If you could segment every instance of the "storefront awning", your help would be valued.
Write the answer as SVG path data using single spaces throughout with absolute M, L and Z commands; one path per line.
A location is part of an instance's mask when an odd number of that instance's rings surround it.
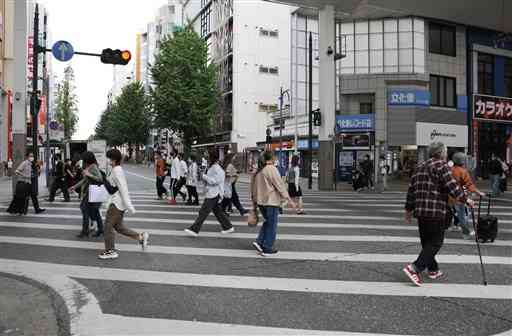
M 506 33 L 512 33 L 512 21 L 509 16 L 512 12 L 512 0 L 428 0 L 356 0 L 265 0 L 315 10 L 320 9 L 327 5 L 332 5 L 335 9 L 337 18 L 346 20 L 398 16 L 415 16 L 438 19 L 470 26 L 493 30 Z

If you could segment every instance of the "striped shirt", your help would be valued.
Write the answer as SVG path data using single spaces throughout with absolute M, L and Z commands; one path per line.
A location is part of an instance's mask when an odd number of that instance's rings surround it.
M 448 211 L 448 197 L 449 195 L 458 200 L 464 202 L 466 201 L 466 197 L 463 191 L 453 177 L 451 170 L 445 161 L 432 158 L 418 165 L 416 171 L 411 180 L 408 190 L 405 209 L 409 211 L 413 211 L 415 217 L 422 217 L 443 219 L 447 217 Z

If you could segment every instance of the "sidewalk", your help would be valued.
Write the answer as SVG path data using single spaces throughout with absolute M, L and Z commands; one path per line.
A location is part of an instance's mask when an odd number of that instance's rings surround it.
M 0 335 L 69 335 L 69 320 L 66 306 L 61 298 L 51 290 L 43 285 L 29 279 L 2 273 L 0 273 L 0 298 Z

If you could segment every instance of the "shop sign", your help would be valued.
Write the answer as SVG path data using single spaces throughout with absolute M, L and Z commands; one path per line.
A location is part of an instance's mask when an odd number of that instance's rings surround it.
M 309 148 L 309 143 L 308 139 L 301 139 L 299 140 L 298 141 L 298 150 L 308 150 Z M 318 150 L 319 148 L 319 140 L 315 139 L 313 139 L 312 142 L 312 149 L 314 150 Z
M 358 115 L 336 115 L 336 129 L 337 133 L 344 132 L 372 131 L 374 128 L 374 114 L 362 114 Z
M 404 89 L 400 89 L 396 90 L 394 89 L 388 91 L 388 105 L 403 106 L 411 105 L 418 106 L 430 106 L 430 92 L 422 90 Z
M 474 113 L 473 115 L 474 119 L 480 120 L 502 122 L 512 122 L 512 98 L 499 97 L 484 95 L 474 95 L 473 100 L 473 109 Z
M 282 144 L 282 148 L 281 146 L 281 142 L 273 143 L 271 145 L 271 149 L 274 150 L 279 150 L 279 148 L 280 148 L 284 149 L 282 150 L 293 149 L 294 145 L 294 142 L 292 141 L 283 141 Z
M 448 147 L 467 147 L 468 133 L 468 127 L 465 125 L 460 125 L 444 124 L 432 123 L 416 122 L 416 138 L 418 146 L 427 146 L 434 142 L 442 142 Z
M 369 149 L 371 144 L 370 134 L 365 133 L 363 134 L 348 133 L 350 134 L 343 134 L 338 136 L 338 142 L 342 144 L 343 151 L 344 150 Z

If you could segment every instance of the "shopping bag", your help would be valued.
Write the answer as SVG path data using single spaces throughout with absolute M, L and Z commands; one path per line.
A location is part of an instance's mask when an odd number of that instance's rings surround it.
M 252 227 L 257 226 L 259 220 L 258 213 L 257 209 L 252 209 L 248 215 L 248 226 Z
M 92 183 L 89 187 L 89 202 L 92 203 L 102 203 L 108 200 L 109 194 L 105 187 L 103 185 L 97 186 L 99 185 L 92 185 Z

